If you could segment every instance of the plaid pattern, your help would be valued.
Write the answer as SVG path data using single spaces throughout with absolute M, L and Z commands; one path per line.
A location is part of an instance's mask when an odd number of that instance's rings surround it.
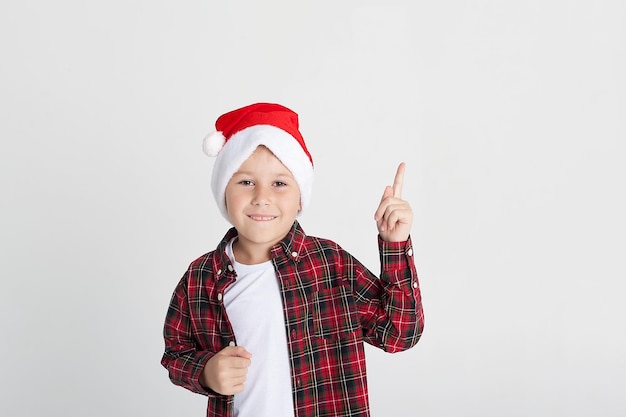
M 291 362 L 291 379 L 296 417 L 347 416 L 369 416 L 369 410 L 364 347 L 363 341 L 389 352 L 396 352 L 408 349 L 415 345 L 421 335 L 424 320 L 417 275 L 413 260 L 411 239 L 398 243 L 378 241 L 382 271 L 380 279 L 334 242 L 305 235 L 297 220 L 287 236 L 272 249 L 272 260 L 280 283 Z M 226 244 L 238 233 L 232 227 L 214 251 L 204 255 L 192 262 L 174 291 L 164 325 L 165 352 L 162 361 L 173 383 L 208 397 L 207 416 L 233 417 L 233 397 L 220 395 L 204 388 L 198 382 L 204 366 L 214 353 L 236 341 L 220 296 L 235 279 L 235 273 L 229 270 L 230 262 L 225 252 Z

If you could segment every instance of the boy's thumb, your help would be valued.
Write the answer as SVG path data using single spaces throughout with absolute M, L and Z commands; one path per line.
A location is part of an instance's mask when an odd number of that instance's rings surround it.
M 245 349 L 244 347 L 240 346 L 236 346 L 227 348 L 228 356 L 234 356 L 247 358 L 251 358 L 252 354 Z
M 390 186 L 386 186 L 382 196 L 381 198 L 381 202 L 385 200 L 387 198 L 393 196 L 393 188 Z

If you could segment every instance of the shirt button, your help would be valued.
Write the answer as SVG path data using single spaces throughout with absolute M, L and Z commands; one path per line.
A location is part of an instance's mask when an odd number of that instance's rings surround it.
M 298 252 L 295 252 L 295 251 L 291 253 L 291 255 L 294 259 L 295 258 L 298 256 Z
M 217 272 L 217 275 L 221 275 L 222 274 L 222 270 L 220 268 Z
M 291 335 L 292 339 L 295 339 L 296 337 L 296 330 L 294 329 L 291 330 Z
M 413 286 L 414 288 L 418 288 L 418 283 L 417 282 L 413 282 Z
M 229 344 L 230 347 L 234 347 L 235 346 L 235 342 L 234 341 L 230 341 Z
M 222 293 L 218 293 L 217 297 L 218 301 L 222 301 L 223 297 Z
M 230 272 L 232 272 L 234 270 L 233 266 L 229 264 L 228 267 L 227 267 Z
M 296 384 L 299 388 L 301 385 L 301 380 L 302 379 L 298 378 L 296 380 Z
M 412 248 L 409 248 L 408 253 L 407 251 L 407 255 L 410 257 L 413 256 L 413 252 Z

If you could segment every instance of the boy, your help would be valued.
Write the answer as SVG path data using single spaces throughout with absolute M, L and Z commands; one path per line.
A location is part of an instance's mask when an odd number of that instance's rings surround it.
M 387 186 L 375 215 L 381 263 L 380 279 L 334 242 L 305 234 L 296 218 L 310 200 L 313 178 L 313 160 L 298 129 L 298 115 L 291 110 L 278 104 L 257 103 L 228 112 L 216 119 L 216 132 L 204 138 L 204 151 L 211 156 L 216 156 L 211 182 L 212 191 L 222 214 L 233 226 L 214 250 L 193 261 L 174 291 L 164 325 L 165 352 L 162 361 L 173 383 L 208 397 L 207 416 L 249 417 L 370 416 L 363 341 L 391 352 L 406 350 L 418 343 L 423 327 L 423 310 L 409 233 L 413 216 L 410 205 L 401 198 L 405 163 L 400 164 L 392 187 Z

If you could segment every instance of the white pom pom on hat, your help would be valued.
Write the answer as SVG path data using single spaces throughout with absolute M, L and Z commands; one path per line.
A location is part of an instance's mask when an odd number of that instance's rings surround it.
M 217 156 L 219 152 L 223 146 L 226 140 L 221 131 L 217 131 L 209 134 L 204 138 L 203 143 L 203 152 L 207 155 L 213 157 Z
M 203 150 L 205 154 L 216 157 L 211 180 L 211 187 L 216 202 L 223 216 L 230 222 L 225 203 L 225 188 L 232 176 L 260 145 L 267 147 L 292 173 L 300 189 L 302 211 L 308 206 L 312 194 L 313 176 L 313 161 L 299 130 L 298 115 L 287 107 L 271 103 L 255 103 L 226 113 L 219 117 L 215 124 L 216 131 L 209 134 L 203 139 Z

